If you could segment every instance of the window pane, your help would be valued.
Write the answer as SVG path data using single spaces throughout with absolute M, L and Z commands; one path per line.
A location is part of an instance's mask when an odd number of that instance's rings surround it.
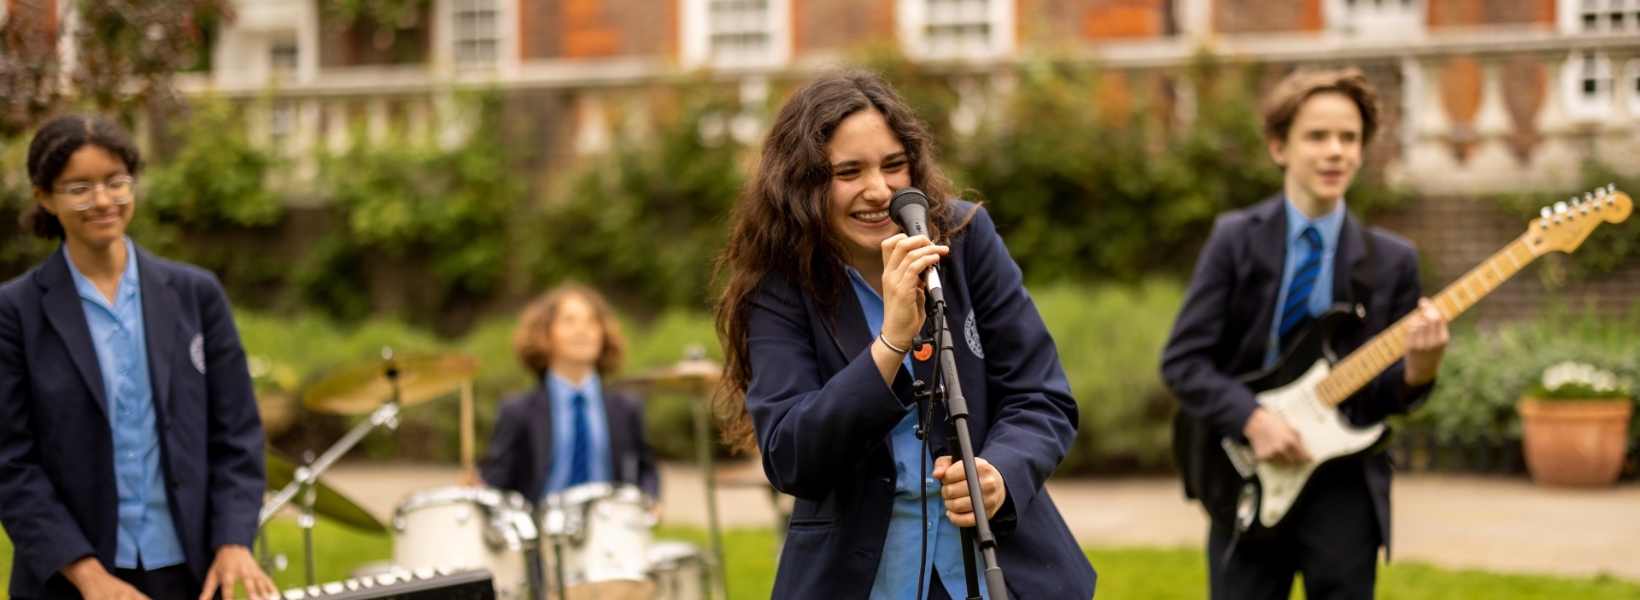
M 297 69 L 298 59 L 297 47 L 293 44 L 281 43 L 273 46 L 270 50 L 270 66 L 274 72 L 287 72 Z
M 723 57 L 754 57 L 765 53 L 769 47 L 771 39 L 769 5 L 768 0 L 713 0 L 709 5 L 708 37 L 712 55 Z
M 499 13 L 495 0 L 451 0 L 452 33 L 454 57 L 458 64 L 484 64 L 493 63 L 499 54 Z

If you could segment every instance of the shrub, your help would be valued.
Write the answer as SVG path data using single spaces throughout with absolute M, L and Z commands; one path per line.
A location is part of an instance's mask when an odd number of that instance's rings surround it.
M 1549 366 L 1568 361 L 1583 362 L 1633 381 L 1640 372 L 1640 304 L 1626 316 L 1602 317 L 1592 311 L 1580 314 L 1556 305 L 1538 319 L 1491 326 L 1456 325 L 1444 358 L 1436 385 L 1426 406 L 1401 421 L 1410 428 L 1434 432 L 1438 437 L 1472 439 L 1480 435 L 1498 439 L 1519 439 L 1520 425 L 1514 406 Z
M 1155 472 L 1170 469 L 1171 416 L 1177 403 L 1162 383 L 1157 365 L 1183 296 L 1183 289 L 1176 281 L 1152 280 L 1138 286 L 1102 286 L 1056 285 L 1035 288 L 1032 294 L 1054 338 L 1080 411 L 1080 429 L 1074 445 L 1059 471 L 1063 473 Z

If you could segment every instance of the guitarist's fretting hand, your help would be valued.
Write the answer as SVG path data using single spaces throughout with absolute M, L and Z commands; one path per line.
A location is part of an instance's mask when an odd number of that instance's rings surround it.
M 1276 415 L 1261 407 L 1252 413 L 1243 430 L 1259 460 L 1279 465 L 1296 465 L 1306 463 L 1312 460 L 1297 431 Z
M 1446 319 L 1431 300 L 1424 298 L 1419 300 L 1419 306 L 1407 324 L 1407 336 L 1404 381 L 1408 387 L 1418 387 L 1429 383 L 1435 378 L 1449 338 Z

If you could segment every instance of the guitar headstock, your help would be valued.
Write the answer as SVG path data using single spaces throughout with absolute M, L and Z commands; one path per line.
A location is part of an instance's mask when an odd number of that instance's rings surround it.
M 1586 193 L 1541 209 L 1540 217 L 1533 220 L 1525 237 L 1532 253 L 1536 256 L 1555 250 L 1569 253 L 1577 249 L 1596 227 L 1604 222 L 1617 223 L 1626 220 L 1633 210 L 1633 201 L 1627 194 L 1617 191 L 1615 183 Z

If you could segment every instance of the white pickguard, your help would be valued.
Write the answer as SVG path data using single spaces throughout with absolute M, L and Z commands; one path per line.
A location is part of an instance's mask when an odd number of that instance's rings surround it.
M 1283 387 L 1266 391 L 1257 395 L 1257 401 L 1263 408 L 1280 417 L 1296 430 L 1312 458 L 1312 462 L 1295 466 L 1280 466 L 1257 461 L 1250 447 L 1236 445 L 1240 458 L 1255 463 L 1261 486 L 1259 520 L 1266 528 L 1273 528 L 1285 517 L 1317 466 L 1332 459 L 1361 452 L 1379 440 L 1384 430 L 1382 422 L 1363 428 L 1356 428 L 1347 423 L 1337 409 L 1327 405 L 1316 396 L 1314 388 L 1330 371 L 1329 362 L 1319 359 L 1301 378 Z

